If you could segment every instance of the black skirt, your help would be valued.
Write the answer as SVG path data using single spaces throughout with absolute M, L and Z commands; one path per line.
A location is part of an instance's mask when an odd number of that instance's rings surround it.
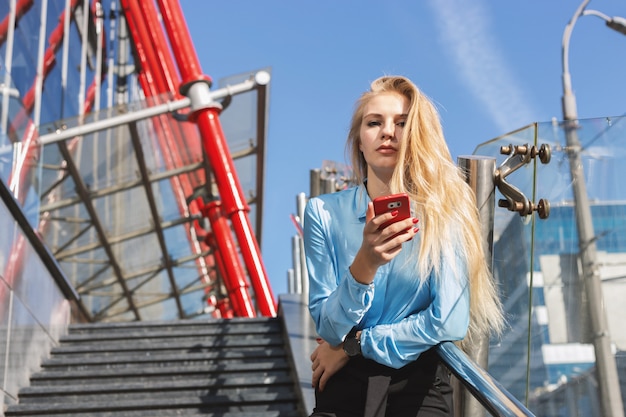
M 416 361 L 399 369 L 391 368 L 360 356 L 351 358 L 343 368 L 330 378 L 322 392 L 316 389 L 316 405 L 312 416 L 361 417 L 425 417 L 429 416 L 446 417 L 453 417 L 452 389 L 450 383 L 450 372 L 441 362 L 435 351 L 432 349 L 421 354 Z

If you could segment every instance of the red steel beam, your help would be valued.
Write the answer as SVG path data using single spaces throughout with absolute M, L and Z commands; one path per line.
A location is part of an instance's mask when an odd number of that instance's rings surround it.
M 149 68 L 159 93 L 172 93 L 177 94 L 177 87 L 180 82 L 175 67 L 167 42 L 157 18 L 157 11 L 152 1 L 138 3 L 130 2 L 128 11 L 132 17 L 141 16 L 141 21 L 134 22 L 138 29 L 138 37 L 135 41 L 140 41 L 143 45 L 137 48 L 145 51 Z M 242 267 L 238 266 L 231 269 L 229 274 L 223 275 L 229 293 L 235 292 L 240 299 L 231 305 L 238 307 L 237 316 L 254 317 L 254 310 L 246 307 L 251 304 L 251 298 L 247 290 L 247 285 L 242 287 L 240 282 L 245 282 L 245 274 Z M 199 155 L 203 154 L 199 142 L 195 143 L 189 140 L 185 141 L 181 136 L 179 131 L 171 130 L 165 139 L 175 142 L 169 145 L 169 149 L 178 164 L 183 164 L 190 161 L 182 155 L 180 151 L 196 146 L 192 151 Z M 232 241 L 230 228 L 218 227 L 214 232 L 216 236 L 216 241 L 222 243 Z M 232 251 L 226 251 L 222 246 L 218 252 L 232 254 Z M 230 261 L 239 264 L 239 257 L 233 257 Z M 186 195 L 190 195 L 192 191 L 187 188 Z M 192 137 L 197 137 L 197 129 L 195 131 Z M 145 45 L 155 46 L 147 49 Z M 186 124 L 190 127 L 197 128 L 193 125 Z M 195 202 L 200 204 L 200 198 Z M 213 223 L 219 223 L 214 218 Z M 191 183 L 193 178 L 188 178 Z M 197 182 L 197 186 L 202 184 Z
M 217 256 L 218 262 L 233 308 L 238 316 L 245 317 L 255 317 L 256 314 L 248 292 L 248 285 L 245 279 L 245 275 L 241 263 L 228 261 L 239 257 L 235 243 L 230 232 L 230 228 L 226 219 L 221 212 L 221 203 L 218 201 L 211 201 L 204 208 L 206 216 L 210 220 L 213 233 L 207 236 L 217 248 Z
M 158 59 L 158 68 L 153 68 L 153 71 L 158 71 L 164 82 L 162 93 L 173 94 L 176 99 L 184 97 L 177 91 L 180 84 L 180 78 L 171 54 L 168 45 L 162 26 L 158 18 L 156 7 L 153 1 L 143 1 L 138 4 L 142 8 L 142 13 L 152 45 L 158 45 L 163 47 L 155 48 L 155 53 Z M 196 160 L 202 159 L 202 146 L 197 128 L 193 123 L 176 123 L 174 127 L 176 134 L 174 138 L 176 143 L 175 151 L 180 152 L 181 158 L 184 164 L 189 164 Z M 205 184 L 206 180 L 203 170 L 198 170 L 191 174 L 190 180 L 194 189 Z
M 142 23 L 145 24 L 144 43 L 146 38 L 150 39 L 149 45 L 157 45 L 158 47 L 152 49 L 155 57 L 149 62 L 153 76 L 157 81 L 157 89 L 160 94 L 172 94 L 176 99 L 184 97 L 177 91 L 177 87 L 181 82 L 160 23 L 154 1 L 144 1 L 132 4 L 130 11 L 136 16 L 141 16 Z M 190 123 L 183 123 L 177 122 L 169 125 L 171 135 L 166 136 L 168 147 L 167 151 L 173 154 L 176 162 L 180 167 L 202 159 L 202 150 L 197 127 Z M 206 178 L 202 169 L 185 175 L 192 190 L 205 186 Z M 190 203 L 190 210 L 194 213 L 202 212 L 203 200 L 199 198 Z M 199 236 L 205 232 L 199 223 L 193 223 Z M 207 247 L 204 239 L 199 239 L 203 250 Z M 209 258 L 205 260 L 213 265 L 215 261 Z M 190 195 L 193 191 L 186 190 L 186 197 Z M 206 275 L 205 280 L 210 283 L 210 278 Z M 173 122 L 173 118 L 169 117 L 166 119 Z
M 161 71 L 160 58 L 155 51 L 163 49 L 161 45 L 155 46 L 149 32 L 143 12 L 138 2 L 131 0 L 122 0 L 121 3 L 124 10 L 140 63 L 141 69 L 139 76 L 141 85 L 147 97 L 155 98 L 168 91 L 168 82 Z M 168 169 L 180 167 L 185 164 L 178 150 L 181 145 L 174 139 L 176 135 L 172 125 L 172 119 L 166 115 L 158 116 L 160 124 L 156 127 L 159 134 L 159 140 L 165 162 Z M 193 185 L 190 180 L 189 176 L 183 174 L 175 178 L 177 182 L 173 185 L 181 213 L 185 213 L 188 209 L 193 214 L 201 213 L 198 201 L 194 201 L 188 207 L 185 201 L 188 196 L 193 194 Z M 201 232 L 196 222 L 196 231 Z
M 19 0 L 16 4 L 16 8 L 15 25 L 17 25 L 21 17 L 33 6 L 34 0 Z M 6 40 L 10 22 L 10 14 L 7 14 L 0 24 L 0 47 Z
M 251 227 L 248 215 L 249 208 L 247 205 L 219 119 L 219 110 L 214 107 L 197 109 L 191 119 L 197 123 L 203 138 L 203 144 L 211 164 L 222 201 L 224 214 L 229 217 L 238 240 L 240 249 L 256 294 L 259 312 L 265 316 L 276 316 L 276 305 L 260 253 L 259 247 Z M 182 78 L 181 92 L 186 94 L 196 83 L 210 83 L 210 78 L 202 73 L 200 64 L 185 22 L 180 6 L 176 0 L 157 0 L 172 49 Z
M 131 34 L 133 38 L 141 69 L 139 79 L 146 96 L 154 98 L 165 93 L 176 94 L 176 89 L 169 86 L 178 84 L 178 78 L 172 64 L 164 65 L 168 60 L 172 63 L 172 57 L 167 55 L 167 43 L 161 44 L 164 40 L 161 29 L 161 37 L 157 35 L 158 31 L 153 27 L 154 23 L 146 14 L 150 14 L 149 2 L 137 2 L 133 0 L 122 0 L 122 5 Z M 166 165 L 170 169 L 182 166 L 190 162 L 190 158 L 184 158 L 180 151 L 185 149 L 186 145 L 182 137 L 182 132 L 176 128 L 181 124 L 176 122 L 171 116 L 163 115 L 158 117 L 159 122 L 155 125 L 159 142 Z M 186 197 L 192 195 L 196 184 L 200 184 L 200 178 L 183 174 L 177 177 L 172 178 L 172 186 L 175 193 L 181 214 L 185 215 L 189 211 L 192 215 L 201 213 L 202 204 L 199 198 L 187 205 Z M 196 238 L 206 233 L 198 221 L 194 221 L 192 227 L 185 225 L 190 243 L 198 242 L 201 251 L 207 248 L 204 240 Z M 203 277 L 208 283 L 210 279 L 202 270 L 205 266 L 200 263 L 199 268 Z M 202 261 L 214 267 L 214 259 L 207 257 Z M 197 137 L 197 131 L 189 134 Z M 152 3 L 152 11 L 156 11 Z

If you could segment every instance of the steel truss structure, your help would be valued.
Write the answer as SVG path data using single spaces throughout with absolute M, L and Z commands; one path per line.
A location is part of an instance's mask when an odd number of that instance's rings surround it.
M 78 308 L 84 321 L 116 321 L 185 318 L 208 314 L 218 317 L 276 315 L 276 305 L 260 253 L 264 163 L 269 71 L 259 71 L 233 78 L 224 87 L 212 90 L 212 79 L 203 74 L 177 0 L 140 1 L 128 0 L 11 0 L 0 28 L 5 74 L 3 89 L 0 173 L 80 295 Z M 2 276 L 13 285 L 25 285 L 23 244 L 12 242 L 11 260 Z M 38 46 L 19 44 L 20 29 L 39 24 Z M 36 56 L 36 71 L 23 75 L 15 63 L 28 56 Z M 234 137 L 227 141 L 221 115 L 233 111 Z

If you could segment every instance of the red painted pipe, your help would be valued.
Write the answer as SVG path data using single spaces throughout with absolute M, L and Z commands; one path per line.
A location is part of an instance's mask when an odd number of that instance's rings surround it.
M 167 93 L 172 93 L 168 86 L 175 81 L 168 78 L 174 75 L 170 72 L 164 73 L 163 60 L 167 61 L 167 55 L 162 51 L 167 51 L 167 44 L 160 44 L 161 38 L 151 36 L 150 29 L 147 25 L 149 18 L 144 14 L 150 10 L 142 9 L 142 4 L 151 2 L 139 2 L 127 0 L 122 0 L 121 4 L 124 9 L 131 34 L 133 38 L 140 61 L 142 70 L 140 80 L 143 89 L 148 97 L 155 97 Z M 157 127 L 157 131 L 161 133 L 159 138 L 161 147 L 169 169 L 185 166 L 186 161 L 181 155 L 181 151 L 185 149 L 185 144 L 180 136 L 180 132 L 175 129 L 180 124 L 168 115 L 159 116 L 160 123 Z M 180 202 L 181 210 L 185 210 L 184 200 L 192 194 L 196 185 L 187 173 L 179 176 L 180 185 L 175 190 L 178 194 Z M 188 206 L 192 214 L 199 214 L 201 209 L 199 201 L 194 201 Z M 197 233 L 202 233 L 200 225 L 195 223 Z
M 222 318 L 233 318 L 233 309 L 230 304 L 229 299 L 225 298 L 225 299 L 218 300 L 216 304 L 217 308 L 220 312 Z
M 142 20 L 134 17 L 141 14 L 137 2 L 130 0 L 122 0 L 121 5 L 125 12 L 130 33 L 134 40 L 136 53 L 141 67 L 141 72 L 138 77 L 143 90 L 147 97 L 158 97 L 163 89 L 162 79 L 153 73 L 153 68 L 156 64 L 156 59 L 153 47 L 149 46 L 150 42 Z M 167 138 L 171 134 L 170 127 L 170 122 L 164 114 L 156 118 L 155 125 L 166 168 L 170 170 L 182 165 L 176 152 L 172 150 Z M 185 174 L 172 178 L 171 182 L 178 206 L 181 214 L 186 214 L 188 208 L 185 202 L 187 195 L 191 195 L 193 190 Z
M 130 0 L 122 0 L 121 4 L 125 14 L 130 32 L 134 42 L 141 69 L 139 76 L 140 83 L 146 95 L 153 98 L 165 94 L 176 95 L 176 90 L 172 86 L 179 82 L 177 74 L 168 67 L 164 68 L 168 60 L 173 68 L 172 58 L 166 52 L 168 47 L 161 32 L 161 36 L 156 35 L 159 31 L 154 28 L 154 19 L 148 17 L 151 13 L 150 8 L 145 5 L 151 2 L 138 2 Z M 176 121 L 169 115 L 160 115 L 155 122 L 155 127 L 159 143 L 167 168 L 171 169 L 183 166 L 191 162 L 190 158 L 182 157 L 181 152 L 187 147 L 181 136 L 180 123 Z M 193 215 L 201 213 L 202 202 L 199 198 L 187 205 L 185 199 L 192 194 L 196 186 L 204 183 L 204 175 L 193 176 L 182 174 L 170 180 L 181 214 L 186 216 L 187 210 Z M 186 224 L 185 228 L 190 242 L 198 241 L 201 251 L 209 249 L 203 239 L 197 239 L 206 233 L 198 221 L 193 221 L 193 229 Z M 209 256 L 198 261 L 198 267 L 203 277 L 204 263 L 213 264 L 214 260 Z M 197 129 L 192 124 L 186 124 L 195 130 L 188 135 L 198 136 Z M 152 6 L 153 14 L 157 10 Z
M 154 50 L 156 63 L 153 59 L 151 67 L 154 77 L 160 79 L 160 89 L 161 93 L 173 94 L 177 99 L 183 97 L 178 91 L 180 79 L 159 19 L 157 9 L 152 1 L 138 2 L 150 41 L 150 45 L 159 45 Z M 181 163 L 186 165 L 203 159 L 203 152 L 197 126 L 192 123 L 173 123 L 172 128 L 174 145 L 170 147 L 170 151 L 177 153 Z M 247 290 L 242 295 L 247 299 L 242 302 L 235 300 L 231 303 L 221 302 L 219 306 L 221 317 L 233 317 L 233 311 L 226 312 L 226 308 L 235 308 L 236 316 L 251 317 L 255 315 L 254 309 L 248 309 L 245 305 L 251 305 L 251 300 Z M 245 274 L 242 267 L 238 265 L 232 274 L 226 274 L 224 268 L 220 268 L 225 286 L 230 289 L 238 287 L 240 281 L 245 279 Z M 189 175 L 189 180 L 194 190 L 198 187 L 206 186 L 206 177 L 203 171 L 197 171 Z M 215 236 L 208 236 L 203 242 L 216 250 L 214 257 L 218 264 L 221 260 L 220 253 L 215 242 Z M 232 233 L 229 228 L 222 231 L 223 238 L 232 241 Z M 198 205 L 202 205 L 201 200 L 197 200 Z
M 276 316 L 276 304 L 267 277 L 258 246 L 247 215 L 248 209 L 218 117 L 218 110 L 214 108 L 198 109 L 193 118 L 197 123 L 203 138 L 203 144 L 213 169 L 222 200 L 224 212 L 230 219 L 239 242 L 240 249 L 256 294 L 259 311 L 266 316 Z M 159 6 L 170 42 L 182 79 L 181 92 L 186 93 L 192 84 L 199 82 L 210 82 L 210 78 L 203 74 L 179 4 L 175 1 L 167 0 L 158 0 Z
M 167 89 L 163 79 L 158 73 L 159 63 L 154 49 L 161 49 L 162 45 L 153 45 L 147 31 L 141 9 L 137 1 L 129 0 L 122 0 L 121 4 L 126 16 L 129 30 L 134 41 L 136 53 L 141 67 L 141 72 L 139 76 L 140 83 L 147 97 L 157 97 Z M 173 122 L 165 115 L 160 115 L 155 125 L 166 168 L 170 170 L 183 165 L 175 146 L 171 144 L 169 140 L 172 136 L 171 126 Z M 193 188 L 185 174 L 172 178 L 172 185 L 181 214 L 185 214 L 188 208 L 185 202 L 187 196 L 193 194 Z M 192 213 L 199 213 L 199 208 L 188 207 Z
M 184 97 L 177 91 L 180 84 L 180 78 L 171 54 L 164 34 L 162 25 L 159 20 L 157 10 L 153 1 L 138 2 L 142 11 L 141 15 L 144 20 L 152 45 L 160 45 L 154 49 L 157 60 L 158 68 L 153 68 L 153 72 L 158 72 L 163 82 L 161 93 L 173 95 L 177 99 Z M 174 135 L 175 151 L 179 153 L 184 165 L 203 160 L 203 151 L 197 128 L 193 123 L 175 123 L 172 127 Z M 206 179 L 203 170 L 197 170 L 189 174 L 189 176 L 193 189 L 205 185 Z
M 34 0 L 19 0 L 16 4 L 16 8 L 15 25 L 17 25 L 21 17 L 33 6 Z M 0 24 L 0 47 L 6 41 L 10 20 L 10 16 L 11 15 L 7 14 Z
M 249 293 L 244 270 L 239 262 L 232 262 L 232 259 L 236 259 L 239 257 L 235 243 L 232 238 L 229 225 L 226 219 L 221 212 L 221 203 L 218 201 L 211 201 L 204 208 L 205 214 L 210 220 L 213 233 L 213 243 L 217 249 L 217 258 L 223 279 L 237 316 L 248 317 L 255 317 L 256 315 Z
M 230 285 L 223 277 L 228 276 L 228 271 L 222 255 L 217 245 L 217 241 L 213 231 L 209 231 L 205 237 L 205 243 L 212 248 L 213 257 L 216 263 L 219 276 L 214 277 L 217 279 L 221 278 L 221 282 L 223 282 L 227 292 Z M 221 288 L 219 288 L 209 297 L 212 301 L 213 305 L 217 306 L 218 301 L 217 294 L 221 294 Z M 233 301 L 231 308 L 239 314 L 240 309 L 239 308 L 236 301 Z M 207 210 L 208 206 L 204 206 L 203 210 L 206 216 L 208 215 Z M 211 292 L 211 288 L 207 288 L 207 296 Z M 222 308 L 226 305 L 222 304 Z
M 258 308 L 263 315 L 272 316 L 276 314 L 274 301 L 271 290 L 265 278 L 266 276 L 263 263 L 259 254 L 259 249 L 247 216 L 249 209 L 246 201 L 243 197 L 234 169 L 225 140 L 218 140 L 214 142 L 208 142 L 205 138 L 205 146 L 210 146 L 213 157 L 210 164 L 214 168 L 216 179 L 219 185 L 218 171 L 222 176 L 221 180 L 220 195 L 222 199 L 222 209 L 225 215 L 229 217 L 237 235 L 242 256 L 248 268 L 251 283 L 257 295 Z M 218 116 L 218 110 L 215 108 L 205 109 L 204 117 L 198 117 L 197 122 L 204 138 L 214 137 L 219 138 L 224 138 Z M 224 188 L 229 189 L 230 193 L 225 195 L 221 194 Z M 215 169 L 218 165 L 222 170 Z M 222 169 L 230 166 L 230 169 Z M 237 189 L 240 193 L 234 193 Z
M 207 256 L 207 260 L 211 259 L 211 270 L 203 277 L 203 281 L 207 284 L 204 288 L 204 291 L 207 305 L 213 307 L 214 311 L 210 314 L 216 318 L 224 317 L 223 312 L 222 314 L 223 303 L 220 304 L 216 294 L 220 294 L 221 289 L 219 275 L 223 271 L 223 267 L 220 264 L 220 260 L 214 243 L 212 243 L 214 238 L 211 232 L 208 232 L 204 237 L 204 242 L 207 246 L 212 248 L 212 256 Z M 230 312 L 231 316 L 234 316 L 232 310 Z
M 155 29 L 158 24 L 156 17 L 157 12 L 152 2 L 144 2 L 140 4 L 133 2 L 128 2 L 128 11 L 127 15 L 132 19 L 137 31 L 136 43 L 141 41 L 141 45 L 137 45 L 139 55 L 146 58 L 146 64 L 141 66 L 145 69 L 148 68 L 156 89 L 161 93 L 176 91 L 174 81 L 172 77 L 175 72 L 171 56 L 165 52 L 169 50 L 161 31 Z M 184 161 L 178 152 L 188 147 L 186 142 L 174 135 L 166 135 L 166 139 L 173 139 L 176 143 L 167 147 L 174 155 L 177 164 L 181 165 Z M 232 240 L 230 228 L 220 231 L 220 239 Z M 229 287 L 236 287 L 238 281 L 242 277 L 225 275 L 225 280 L 233 280 Z M 244 308 L 237 314 L 249 315 Z M 239 256 L 229 261 L 239 263 Z M 188 196 L 191 194 L 188 187 L 184 187 Z M 200 147 L 197 151 L 200 155 L 202 151 Z M 247 303 L 252 303 L 247 294 L 248 298 Z M 142 19 L 134 19 L 139 15 Z M 194 136 L 198 135 L 196 129 Z M 146 44 L 152 47 L 146 48 Z M 176 83 L 180 83 L 177 78 Z

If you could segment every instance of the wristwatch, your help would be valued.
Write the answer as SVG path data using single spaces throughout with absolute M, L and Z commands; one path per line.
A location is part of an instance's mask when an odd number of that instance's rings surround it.
M 360 338 L 357 337 L 357 330 L 355 326 L 348 334 L 345 339 L 343 345 L 343 349 L 347 356 L 352 357 L 357 356 L 362 354 L 361 347 Z

